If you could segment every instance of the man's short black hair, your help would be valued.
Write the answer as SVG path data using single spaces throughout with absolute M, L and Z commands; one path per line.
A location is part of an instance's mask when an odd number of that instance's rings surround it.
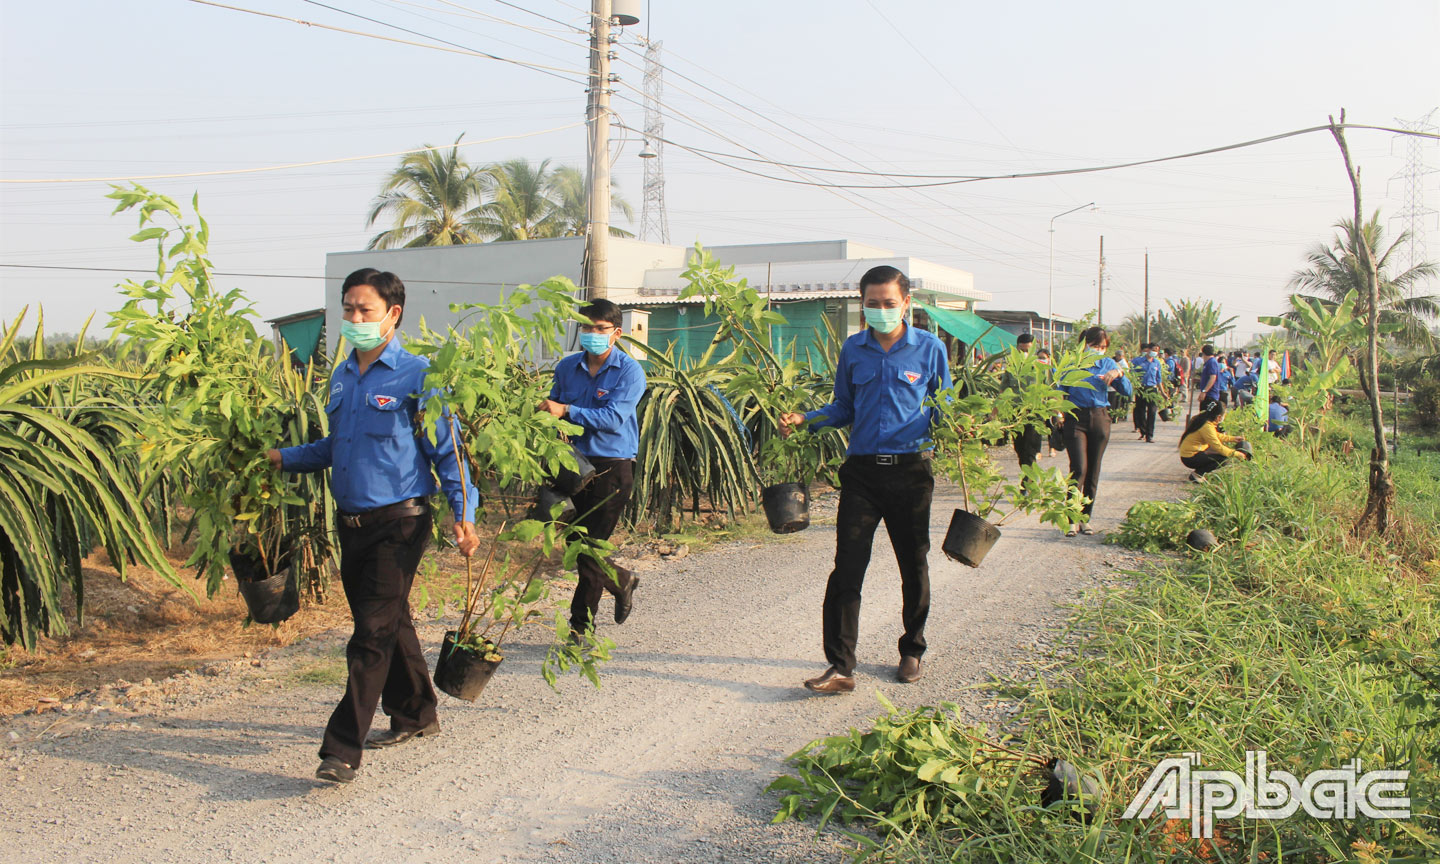
M 405 286 L 398 276 L 393 273 L 372 268 L 363 268 L 353 272 L 344 280 L 341 293 L 342 302 L 349 289 L 362 285 L 370 285 L 385 303 L 387 312 L 391 307 L 398 306 L 403 307 L 399 318 L 403 319 L 403 308 L 406 301 Z M 401 320 L 397 319 L 397 328 Z
M 579 308 L 578 313 L 596 323 L 604 322 L 612 325 L 617 328 L 622 327 L 623 318 L 620 307 L 606 299 L 597 299 Z
M 1081 341 L 1086 345 L 1098 345 L 1102 342 L 1108 341 L 1108 333 L 1103 327 L 1093 326 L 1082 331 L 1080 335 Z
M 1168 347 L 1163 349 L 1164 354 L 1168 356 L 1174 356 L 1174 349 Z
M 1034 336 L 1028 332 L 1020 334 L 1017 338 L 1017 344 L 1028 344 L 1034 342 Z
M 882 285 L 896 283 L 902 295 L 908 298 L 910 291 L 910 281 L 906 275 L 897 268 L 887 265 L 880 265 L 870 269 L 860 278 L 859 289 L 863 301 L 866 287 L 873 285 Z
M 1213 344 L 1208 343 L 1202 346 L 1201 353 L 1203 356 L 1210 357 L 1216 353 Z

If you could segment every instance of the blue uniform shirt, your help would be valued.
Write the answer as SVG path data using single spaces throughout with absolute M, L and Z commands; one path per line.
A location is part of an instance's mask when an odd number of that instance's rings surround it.
M 1216 388 L 1220 392 L 1227 392 L 1232 389 L 1232 385 L 1234 381 L 1234 373 L 1227 367 L 1222 367 L 1218 377 Z
M 1288 421 L 1288 410 L 1283 404 L 1276 402 L 1271 402 L 1268 407 L 1268 416 L 1267 431 L 1276 432 L 1284 428 Z
M 1109 407 L 1108 390 L 1111 386 L 1124 395 L 1129 396 L 1133 395 L 1133 387 L 1127 376 L 1121 375 L 1109 386 L 1099 378 L 1106 373 L 1120 368 L 1116 361 L 1108 357 L 1099 357 L 1094 365 L 1089 368 L 1090 376 L 1086 380 L 1090 387 L 1076 385 L 1061 387 L 1067 394 L 1069 400 L 1077 409 L 1086 409 L 1096 407 Z
M 1219 394 L 1223 391 L 1222 364 L 1212 356 L 1205 360 L 1201 375 L 1201 387 L 1210 382 L 1211 376 L 1215 376 L 1215 381 L 1211 388 L 1204 393 L 1204 398 L 1208 400 L 1219 400 Z
M 1169 377 L 1174 378 L 1177 373 L 1178 365 L 1178 359 L 1173 355 L 1164 358 L 1165 367 Z
M 934 335 L 906 324 L 905 331 L 888 352 L 882 350 L 869 327 L 847 339 L 842 347 L 836 373 L 832 403 L 804 415 L 814 428 L 851 426 L 848 455 L 903 454 L 930 449 L 929 430 L 937 412 L 923 403 L 952 384 L 945 345 Z
M 580 435 L 571 439 L 573 444 L 588 457 L 634 459 L 638 450 L 638 429 L 637 406 L 648 386 L 641 365 L 617 346 L 610 349 L 598 373 L 593 378 L 589 373 L 586 352 L 582 351 L 563 359 L 556 365 L 550 399 L 570 406 L 566 418 L 586 430 Z
M 462 464 L 457 465 L 451 439 L 452 419 L 448 412 L 436 420 L 436 445 L 416 426 L 415 419 L 429 361 L 406 351 L 394 337 L 362 376 L 354 351 L 332 374 L 327 410 L 330 434 L 318 441 L 280 450 L 284 470 L 305 473 L 331 468 L 330 487 L 340 510 L 353 514 L 416 497 L 427 497 L 436 492 L 433 465 L 457 521 L 473 522 L 479 495 Z M 462 482 L 469 500 L 462 496 Z
M 1147 387 L 1157 387 L 1161 386 L 1164 367 L 1159 360 L 1146 357 L 1136 361 L 1142 371 L 1141 385 Z

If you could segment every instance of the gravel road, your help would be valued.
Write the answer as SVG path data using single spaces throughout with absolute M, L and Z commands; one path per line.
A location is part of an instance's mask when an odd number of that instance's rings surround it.
M 769 825 L 775 799 L 763 791 L 791 753 L 812 739 L 862 725 L 880 712 L 875 690 L 903 708 L 953 700 L 976 722 L 1002 716 L 990 696 L 962 687 L 1020 671 L 1050 642 L 1072 604 L 1116 566 L 1134 566 L 1136 557 L 1091 537 L 1068 539 L 1032 520 L 1015 520 L 979 570 L 951 563 L 937 550 L 959 490 L 941 487 L 933 509 L 932 595 L 924 679 L 910 686 L 893 681 L 900 608 L 898 575 L 884 530 L 878 532 L 865 595 L 857 692 L 843 697 L 809 695 L 799 683 L 822 670 L 820 607 L 834 546 L 833 497 L 816 504 L 823 521 L 798 535 L 718 546 L 674 561 L 637 561 L 643 577 L 633 617 L 622 627 L 603 625 L 619 646 L 598 690 L 571 676 L 553 693 L 538 674 L 544 651 L 537 631 L 508 646 L 505 666 L 475 705 L 441 696 L 442 735 L 369 755 L 355 784 L 335 788 L 312 780 L 321 730 L 342 688 L 322 673 L 336 668 L 346 633 L 332 633 L 263 657 L 217 665 L 167 681 L 106 690 L 64 710 L 11 718 L 0 729 L 0 834 L 10 839 L 0 859 L 36 862 L 329 862 L 837 862 L 848 860 L 844 839 L 803 824 Z M 1184 475 L 1175 450 L 1179 424 L 1164 424 L 1155 444 L 1136 442 L 1121 422 L 1107 454 L 1095 526 L 1112 528 L 1135 499 L 1176 497 Z M 446 622 L 431 622 L 419 632 L 433 662 Z

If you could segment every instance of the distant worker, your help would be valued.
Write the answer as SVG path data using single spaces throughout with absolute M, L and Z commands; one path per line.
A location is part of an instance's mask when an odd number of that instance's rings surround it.
M 1201 350 L 1202 367 L 1199 377 L 1198 389 L 1201 394 L 1200 411 L 1205 412 L 1214 404 L 1220 402 L 1224 393 L 1221 376 L 1223 368 L 1222 362 L 1216 358 L 1214 346 L 1206 343 Z
M 1159 404 L 1169 396 L 1166 388 L 1165 367 L 1158 357 L 1158 346 L 1152 343 L 1144 346 L 1137 365 L 1141 372 L 1141 391 L 1135 400 L 1135 421 L 1140 437 L 1148 443 L 1153 442 L 1155 425 Z
M 1266 428 L 1268 432 L 1282 438 L 1288 436 L 1290 429 L 1288 421 L 1288 406 L 1281 402 L 1280 395 L 1272 392 L 1269 398 L 1268 417 Z
M 1013 435 L 1012 444 L 1021 468 L 1035 463 L 1041 451 L 1044 438 L 1041 429 L 1027 424 Z M 1021 382 L 1011 369 L 1007 369 L 1002 380 L 1002 388 L 1018 392 L 1031 382 Z M 1029 333 L 1024 333 L 1017 338 L 1017 350 L 1023 354 L 1028 354 L 1035 348 L 1034 337 Z
M 1108 396 L 1112 388 L 1128 395 L 1133 392 L 1132 385 L 1116 361 L 1103 355 L 1109 343 L 1108 333 L 1101 327 L 1090 327 L 1080 334 L 1088 351 L 1099 355 L 1088 369 L 1089 377 L 1080 385 L 1063 387 L 1075 412 L 1065 418 L 1065 442 L 1069 457 L 1071 477 L 1089 501 L 1084 505 L 1081 523 L 1067 531 L 1066 537 L 1094 533 L 1089 524 L 1098 490 L 1101 466 L 1110 435 L 1111 424 Z

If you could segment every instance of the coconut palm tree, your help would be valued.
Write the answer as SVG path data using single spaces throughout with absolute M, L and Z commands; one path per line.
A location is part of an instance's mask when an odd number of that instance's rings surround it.
M 1434 262 L 1421 262 L 1394 276 L 1387 272 L 1397 249 L 1410 238 L 1407 232 L 1402 232 L 1382 251 L 1384 236 L 1377 211 L 1358 233 L 1376 264 L 1381 325 L 1390 325 L 1396 340 L 1409 346 L 1428 347 L 1435 345 L 1429 326 L 1440 314 L 1440 298 L 1434 295 L 1406 296 L 1416 287 L 1439 272 Z M 1316 244 L 1306 254 L 1307 267 L 1292 275 L 1289 286 L 1298 291 L 1291 299 L 1292 308 L 1282 316 L 1294 321 L 1299 313 L 1294 300 L 1314 298 L 1329 308 L 1337 307 L 1349 293 L 1355 292 L 1358 298 L 1355 313 L 1358 318 L 1367 319 L 1370 311 L 1365 279 L 1354 244 L 1354 220 L 1342 219 L 1334 225 L 1338 232 L 1330 245 Z
M 561 166 L 552 173 L 550 180 L 550 196 L 557 204 L 556 217 L 558 236 L 578 236 L 583 234 L 588 217 L 588 197 L 583 175 L 578 169 L 570 166 Z M 614 182 L 612 181 L 611 203 L 612 215 L 619 214 L 624 216 L 627 221 L 633 222 L 634 215 L 633 207 L 622 197 L 614 191 Z M 633 233 L 620 228 L 612 224 L 609 229 L 612 236 L 633 237 Z
M 480 227 L 482 223 L 480 210 L 493 176 L 488 171 L 471 166 L 459 154 L 458 145 L 463 133 L 448 151 L 430 149 L 406 155 L 388 179 L 373 204 L 367 223 L 372 226 L 381 215 L 393 215 L 393 227 L 370 238 L 367 249 L 454 245 L 482 242 L 486 238 Z
M 1209 300 L 1203 301 L 1185 300 L 1178 303 L 1167 301 L 1169 313 L 1168 323 L 1173 337 L 1182 347 L 1193 355 L 1201 346 L 1234 329 L 1235 315 L 1221 321 L 1221 307 Z

